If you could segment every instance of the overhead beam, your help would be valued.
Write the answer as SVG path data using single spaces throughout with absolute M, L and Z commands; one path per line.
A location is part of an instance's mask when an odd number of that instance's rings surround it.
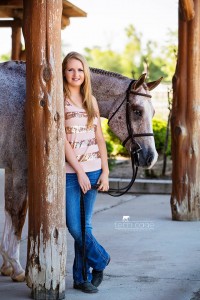
M 6 27 L 22 27 L 22 21 L 18 19 L 16 20 L 0 20 L 0 26 L 1 28 Z
M 63 1 L 63 14 L 69 17 L 86 17 L 87 15 L 87 13 L 82 10 L 78 7 L 68 1 L 64 0 Z
M 4 6 L 0 6 L 0 18 L 7 18 L 5 19 L 12 18 L 17 18 L 22 20 L 23 18 L 23 9 L 21 8 L 16 8 L 18 7 L 12 8 Z
M 11 7 L 12 8 L 17 8 L 15 7 L 19 8 L 23 8 L 23 0 L 1 0 L 0 3 L 0 7 L 3 6 Z

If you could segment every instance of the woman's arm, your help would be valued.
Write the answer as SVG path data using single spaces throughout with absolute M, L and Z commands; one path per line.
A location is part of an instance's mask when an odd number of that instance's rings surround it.
M 99 149 L 100 154 L 101 158 L 102 169 L 102 173 L 100 177 L 98 182 L 100 185 L 98 190 L 105 191 L 107 191 L 109 188 L 109 178 L 108 180 L 109 172 L 108 161 L 107 156 L 107 152 L 106 145 L 102 130 L 100 116 L 97 102 L 95 98 L 93 98 L 94 103 L 94 107 L 97 112 L 98 119 L 96 133 L 96 138 Z
M 85 193 L 92 188 L 91 187 L 90 181 L 88 177 L 84 171 L 81 165 L 78 161 L 74 152 L 66 137 L 65 142 L 65 156 L 67 161 L 74 170 L 76 172 L 78 179 L 78 181 L 83 192 L 84 193 Z

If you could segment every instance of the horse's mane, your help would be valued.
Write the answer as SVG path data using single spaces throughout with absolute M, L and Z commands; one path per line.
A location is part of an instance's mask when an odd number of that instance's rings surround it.
M 95 68 L 90 67 L 91 72 L 98 74 L 105 75 L 111 77 L 115 77 L 121 79 L 127 79 L 127 77 L 115 72 L 105 70 L 101 69 Z

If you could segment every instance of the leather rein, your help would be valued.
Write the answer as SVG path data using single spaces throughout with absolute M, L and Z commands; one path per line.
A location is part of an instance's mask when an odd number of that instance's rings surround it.
M 153 136 L 155 135 L 152 133 L 144 133 L 134 134 L 132 131 L 131 121 L 130 110 L 130 94 L 132 94 L 148 98 L 151 98 L 151 95 L 143 93 L 140 93 L 134 90 L 130 90 L 132 85 L 135 80 L 132 80 L 130 83 L 126 92 L 126 95 L 124 99 L 108 120 L 108 125 L 111 120 L 116 114 L 124 103 L 125 101 L 126 103 L 126 122 L 128 134 L 127 138 L 123 141 L 122 145 L 125 146 L 127 142 L 131 139 L 131 149 L 130 156 L 131 154 L 132 171 L 133 171 L 131 180 L 129 184 L 123 188 L 115 189 L 109 189 L 106 193 L 114 197 L 118 197 L 121 196 L 129 191 L 136 179 L 139 165 L 139 158 L 140 152 L 142 149 L 139 143 L 134 140 L 138 137 Z M 94 188 L 98 188 L 96 187 L 91 187 Z

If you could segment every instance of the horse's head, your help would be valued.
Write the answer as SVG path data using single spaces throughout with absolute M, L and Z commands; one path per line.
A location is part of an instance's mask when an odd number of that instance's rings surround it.
M 109 117 L 109 125 L 112 131 L 116 134 L 126 147 L 130 154 L 133 151 L 138 151 L 139 155 L 139 166 L 147 168 L 151 168 L 157 160 L 158 156 L 155 146 L 152 127 L 152 120 L 154 113 L 154 109 L 151 100 L 150 91 L 153 89 L 161 82 L 162 78 L 156 81 L 147 83 L 144 82 L 146 74 L 142 74 L 138 80 L 132 81 L 127 91 L 126 98 L 115 106 L 111 111 Z

